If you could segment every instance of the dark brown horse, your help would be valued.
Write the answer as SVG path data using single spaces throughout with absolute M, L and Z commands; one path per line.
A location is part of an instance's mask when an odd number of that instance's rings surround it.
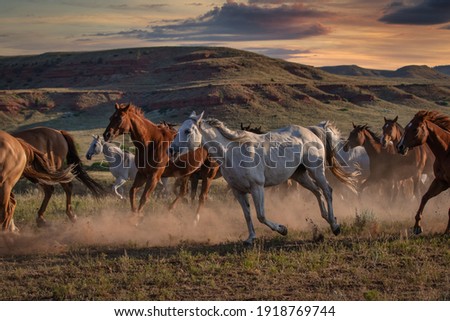
M 207 152 L 203 149 L 198 149 L 193 152 L 185 154 L 174 163 L 169 160 L 167 151 L 170 143 L 176 135 L 176 131 L 164 124 L 156 125 L 144 117 L 143 111 L 139 108 L 131 104 L 115 104 L 116 111 L 110 118 L 110 122 L 103 135 L 107 141 L 112 139 L 122 134 L 130 133 L 132 141 L 136 148 L 136 155 L 135 159 L 138 170 L 136 177 L 130 190 L 130 199 L 132 211 L 139 214 L 161 177 L 185 177 L 197 171 L 205 162 L 208 157 Z M 138 209 L 135 205 L 135 196 L 137 189 L 140 187 L 146 183 Z M 210 181 L 205 184 L 205 189 L 209 189 Z M 200 200 L 198 211 L 203 204 L 204 200 Z M 173 207 L 179 198 L 177 195 L 177 199 L 172 203 Z M 205 200 L 207 194 L 202 193 Z
M 370 161 L 370 172 L 368 177 L 360 187 L 361 193 L 366 187 L 381 184 L 385 190 L 392 190 L 394 185 L 394 192 L 391 198 L 394 199 L 398 191 L 397 187 L 399 182 L 403 180 L 416 177 L 416 173 L 417 169 L 409 166 L 405 166 L 404 157 L 396 153 L 395 149 L 392 145 L 388 145 L 387 148 L 383 148 L 380 142 L 381 138 L 377 135 L 366 125 L 353 125 L 353 129 L 350 133 L 347 141 L 344 147 L 344 151 L 357 146 L 363 146 L 368 154 Z
M 403 161 L 403 166 L 409 166 L 413 171 L 416 167 L 415 175 L 413 178 L 414 190 L 414 194 L 419 201 L 420 197 L 420 187 L 422 184 L 421 178 L 423 173 L 429 176 L 433 174 L 432 165 L 434 162 L 434 157 L 426 144 L 413 148 L 413 152 L 409 153 L 406 156 Z M 398 116 L 391 120 L 384 117 L 385 124 L 382 128 L 383 134 L 382 132 L 381 143 L 383 148 L 395 146 L 399 143 L 404 131 L 403 127 L 397 122 Z
M 419 234 L 423 231 L 420 223 L 424 208 L 428 200 L 436 196 L 450 187 L 450 117 L 435 111 L 419 111 L 408 124 L 402 137 L 397 146 L 398 151 L 403 154 L 407 153 L 408 149 L 426 144 L 429 146 L 435 157 L 435 161 L 433 166 L 435 177 L 426 193 L 422 197 L 415 219 L 414 233 Z M 449 218 L 448 224 L 445 233 L 450 234 L 450 207 L 448 212 Z
M 3 231 L 16 231 L 14 224 L 13 217 L 16 201 L 12 189 L 22 175 L 29 179 L 46 185 L 57 183 L 68 183 L 74 178 L 71 173 L 72 165 L 64 170 L 55 171 L 52 164 L 49 163 L 45 155 L 26 142 L 19 138 L 14 137 L 4 131 L 0 131 L 0 220 Z
M 68 132 L 45 127 L 34 128 L 14 133 L 12 135 L 25 141 L 44 154 L 48 158 L 49 162 L 54 169 L 59 170 L 65 167 L 65 162 L 70 165 L 73 165 L 73 173 L 77 179 L 83 183 L 92 193 L 96 197 L 101 197 L 104 193 L 103 188 L 91 178 L 83 168 L 77 151 L 75 142 L 73 138 Z M 36 221 L 38 226 L 44 226 L 46 223 L 44 215 L 50 199 L 54 191 L 54 186 L 47 184 L 38 184 L 43 188 L 44 194 L 44 198 L 38 211 Z M 66 195 L 66 214 L 72 222 L 76 222 L 76 216 L 73 212 L 71 204 L 73 182 L 62 182 L 61 185 Z M 37 184 L 37 181 L 31 178 L 30 181 Z
M 242 122 L 240 125 L 242 131 L 243 130 L 255 133 L 256 134 L 263 134 L 266 133 L 262 131 L 262 126 L 256 127 L 251 128 L 251 122 L 248 126 L 244 126 Z

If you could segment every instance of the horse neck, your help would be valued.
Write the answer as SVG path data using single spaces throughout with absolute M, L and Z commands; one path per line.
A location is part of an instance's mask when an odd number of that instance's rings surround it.
M 117 147 L 113 144 L 105 142 L 102 146 L 102 150 L 104 155 L 110 157 L 115 156 L 112 154 L 114 154 L 112 150 L 115 150 L 116 148 Z
M 139 141 L 145 145 L 149 142 L 155 140 L 155 133 L 159 133 L 159 129 L 157 125 L 139 115 L 134 113 L 130 113 L 130 117 L 131 127 L 130 134 L 133 142 Z
M 429 121 L 426 122 L 429 134 L 426 141 L 428 145 L 437 159 L 442 157 L 446 157 L 449 153 L 450 149 L 450 133 L 437 125 Z
M 367 154 L 370 156 L 374 155 L 378 155 L 381 153 L 382 149 L 382 147 L 380 143 L 373 138 L 369 131 L 366 130 L 365 133 L 365 141 L 363 145 L 366 150 Z
M 200 131 L 202 135 L 202 140 L 201 145 L 207 150 L 209 155 L 214 159 L 220 159 L 226 156 L 227 147 L 231 142 L 231 141 L 222 136 L 218 130 L 208 125 L 204 125 L 199 127 Z

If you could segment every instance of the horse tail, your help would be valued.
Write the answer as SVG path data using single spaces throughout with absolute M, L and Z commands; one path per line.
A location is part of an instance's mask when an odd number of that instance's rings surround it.
M 59 130 L 65 139 L 68 145 L 68 153 L 66 157 L 67 163 L 74 166 L 72 172 L 79 181 L 80 181 L 93 193 L 94 197 L 98 198 L 106 194 L 106 193 L 103 187 L 91 178 L 83 167 L 76 148 L 75 142 L 72 136 L 67 132 L 63 130 Z
M 336 156 L 335 149 L 332 142 L 332 137 L 331 133 L 327 131 L 326 134 L 325 144 L 326 149 L 325 153 L 326 155 L 326 160 L 329 167 L 334 176 L 356 194 L 358 193 L 356 188 L 357 184 L 357 177 L 362 174 L 358 171 L 351 173 L 346 172 L 343 167 L 339 162 Z
M 74 176 L 72 173 L 73 167 L 71 166 L 63 170 L 56 171 L 53 167 L 48 161 L 44 153 L 41 152 L 23 140 L 19 138 L 17 138 L 23 149 L 26 155 L 27 163 L 23 172 L 23 176 L 31 181 L 40 183 L 48 185 L 54 185 L 60 183 L 67 183 L 73 180 Z

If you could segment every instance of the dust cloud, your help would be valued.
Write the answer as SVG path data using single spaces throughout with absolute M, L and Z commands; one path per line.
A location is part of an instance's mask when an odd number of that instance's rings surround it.
M 0 240 L 0 254 L 14 254 L 59 253 L 85 246 L 136 246 L 159 247 L 175 246 L 185 242 L 191 243 L 214 244 L 225 242 L 238 242 L 247 238 L 247 227 L 240 206 L 229 192 L 227 196 L 212 194 L 201 212 L 199 222 L 194 225 L 196 204 L 187 204 L 182 202 L 172 211 L 167 210 L 168 200 L 157 206 L 149 204 L 145 208 L 142 220 L 136 226 L 137 218 L 130 216 L 129 210 L 119 210 L 105 201 L 105 207 L 97 215 L 85 216 L 79 215 L 78 221 L 74 224 L 62 219 L 51 223 L 48 228 L 38 229 L 31 223 L 22 227 L 19 236 L 5 235 Z M 351 225 L 358 213 L 369 213 L 378 225 L 378 232 L 400 233 L 414 225 L 414 218 L 418 205 L 418 201 L 409 197 L 391 203 L 388 195 L 382 195 L 369 191 L 360 199 L 344 189 L 335 188 L 333 195 L 334 213 L 339 223 Z M 313 194 L 301 187 L 296 187 L 288 192 L 266 189 L 266 217 L 270 220 L 287 226 L 290 232 L 305 232 L 303 237 L 310 237 L 315 227 L 330 238 L 334 238 L 326 221 L 321 217 L 317 201 Z M 422 224 L 426 233 L 442 233 L 447 225 L 448 201 L 449 194 L 446 192 L 429 201 L 424 213 Z M 278 235 L 257 220 L 253 204 L 251 208 L 253 221 L 258 237 L 273 237 Z

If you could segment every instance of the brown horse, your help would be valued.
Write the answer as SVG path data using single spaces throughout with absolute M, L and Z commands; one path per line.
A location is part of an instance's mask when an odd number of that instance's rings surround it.
M 381 138 L 377 135 L 366 125 L 353 125 L 353 129 L 350 133 L 347 141 L 344 147 L 344 151 L 348 151 L 351 148 L 358 146 L 363 146 L 368 154 L 370 161 L 370 172 L 368 177 L 360 187 L 360 193 L 367 187 L 373 185 L 382 184 L 383 188 L 390 191 L 394 185 L 396 187 L 400 180 L 408 179 L 415 176 L 417 170 L 408 166 L 404 166 L 404 157 L 397 154 L 393 146 L 388 144 L 387 148 L 382 148 Z M 394 192 L 391 198 L 395 199 L 398 189 L 394 187 Z
M 74 178 L 71 173 L 72 165 L 64 170 L 54 171 L 53 165 L 49 163 L 45 155 L 21 139 L 12 136 L 4 131 L 0 131 L 0 220 L 3 231 L 16 231 L 13 220 L 13 216 L 16 202 L 12 189 L 22 175 L 31 180 L 47 185 L 57 183 L 68 183 Z
M 167 151 L 170 143 L 176 135 L 176 131 L 165 125 L 156 125 L 144 117 L 143 111 L 139 108 L 131 104 L 115 104 L 116 111 L 110 118 L 110 122 L 103 135 L 106 141 L 110 140 L 124 133 L 130 133 L 133 143 L 136 147 L 136 155 L 135 159 L 138 170 L 136 177 L 130 190 L 130 198 L 131 208 L 134 213 L 140 213 L 142 209 L 161 177 L 184 177 L 191 174 L 200 168 L 205 162 L 208 157 L 207 153 L 204 149 L 200 149 L 182 156 L 174 163 L 169 160 Z M 135 205 L 136 190 L 146 183 L 138 209 Z M 207 182 L 204 189 L 209 189 L 210 182 L 212 174 L 209 173 Z M 204 200 L 200 200 L 198 211 L 203 204 Z M 180 197 L 178 196 L 176 200 L 172 203 L 172 208 Z M 202 193 L 205 200 L 207 193 Z
M 69 165 L 73 165 L 73 175 L 80 181 L 92 192 L 95 197 L 100 197 L 105 193 L 103 188 L 91 178 L 83 168 L 77 151 L 75 142 L 73 138 L 68 132 L 45 127 L 34 128 L 18 132 L 11 134 L 15 137 L 22 139 L 44 154 L 53 168 L 60 171 L 65 165 L 65 160 Z M 54 186 L 47 184 L 39 184 L 43 188 L 44 194 L 44 198 L 37 214 L 36 222 L 39 227 L 46 225 L 44 215 L 50 199 L 54 191 Z M 73 182 L 62 182 L 60 183 L 66 195 L 66 214 L 72 222 L 76 222 L 76 216 L 73 212 L 71 204 Z M 35 179 L 30 179 L 33 183 L 37 183 Z
M 420 223 L 424 208 L 428 200 L 446 190 L 450 187 L 450 117 L 435 111 L 419 111 L 408 124 L 402 137 L 397 146 L 398 151 L 403 154 L 407 153 L 408 149 L 426 144 L 428 144 L 436 159 L 433 166 L 435 177 L 426 193 L 422 197 L 419 208 L 415 217 L 414 233 L 419 234 L 423 231 Z M 445 233 L 450 234 L 450 208 L 448 209 L 449 221 Z
M 403 161 L 403 166 L 411 167 L 411 170 L 415 170 L 416 175 L 413 177 L 414 193 L 418 201 L 420 198 L 420 187 L 422 184 L 421 180 L 422 174 L 433 175 L 432 164 L 434 161 L 434 157 L 425 144 L 413 149 L 413 152 L 406 155 Z M 399 143 L 404 131 L 403 127 L 397 122 L 398 116 L 391 120 L 384 117 L 385 124 L 382 128 L 383 133 L 381 139 L 382 148 L 386 148 L 389 146 L 395 146 Z

